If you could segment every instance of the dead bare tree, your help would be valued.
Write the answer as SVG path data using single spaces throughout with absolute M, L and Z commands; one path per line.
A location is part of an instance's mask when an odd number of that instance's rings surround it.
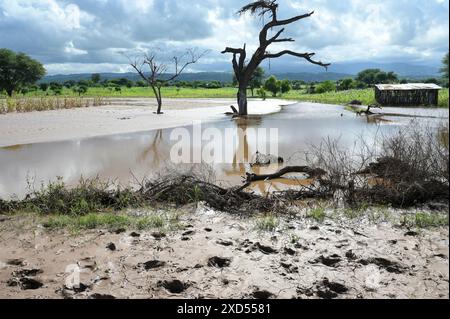
M 327 68 L 330 64 L 319 62 L 312 59 L 315 53 L 300 53 L 289 50 L 284 50 L 277 53 L 271 53 L 267 50 L 270 45 L 275 43 L 294 42 L 295 40 L 291 38 L 279 38 L 285 29 L 283 28 L 275 33 L 272 37 L 268 38 L 269 31 L 276 27 L 284 26 L 312 16 L 315 12 L 312 12 L 283 20 L 278 20 L 277 14 L 278 8 L 277 0 L 264 0 L 251 3 L 243 7 L 238 13 L 241 15 L 249 12 L 253 15 L 256 14 L 262 18 L 267 14 L 271 16 L 271 21 L 265 24 L 259 35 L 259 46 L 248 63 L 247 60 L 246 44 L 241 48 L 233 48 L 227 47 L 221 54 L 229 53 L 233 54 L 232 62 L 235 75 L 239 85 L 239 89 L 237 98 L 239 107 L 239 115 L 247 115 L 247 88 L 254 72 L 261 63 L 267 59 L 273 59 L 288 55 L 305 59 L 311 63 Z
M 153 91 L 157 102 L 157 114 L 163 114 L 161 110 L 162 108 L 162 93 L 161 89 L 169 83 L 175 80 L 185 71 L 187 67 L 198 62 L 208 51 L 199 52 L 195 49 L 187 49 L 186 52 L 178 56 L 174 56 L 172 59 L 173 63 L 173 73 L 168 73 L 171 71 L 168 63 L 164 63 L 163 61 L 158 61 L 158 57 L 155 51 L 143 54 L 142 56 L 133 60 L 133 62 L 129 57 L 130 64 L 145 82 L 146 81 Z M 148 71 L 143 70 L 148 66 Z

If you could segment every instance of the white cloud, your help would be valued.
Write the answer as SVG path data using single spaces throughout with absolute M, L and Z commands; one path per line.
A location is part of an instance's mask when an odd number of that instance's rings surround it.
M 262 23 L 258 18 L 247 15 L 239 17 L 234 13 L 250 0 L 194 0 L 190 1 L 180 0 L 20 0 L 0 0 L 0 46 L 28 53 L 44 62 L 50 73 L 70 72 L 69 70 L 99 71 L 98 67 L 120 70 L 127 61 L 118 52 L 135 50 L 162 45 L 165 49 L 198 46 L 213 51 L 197 68 L 219 71 L 230 68 L 230 57 L 219 54 L 227 46 L 242 46 L 245 42 L 249 51 L 256 47 L 259 28 Z M 318 59 L 333 62 L 364 61 L 387 62 L 399 61 L 437 64 L 448 49 L 448 18 L 449 0 L 308 0 L 280 0 L 280 18 L 315 10 L 315 14 L 309 19 L 302 20 L 286 28 L 286 35 L 294 37 L 298 41 L 286 47 L 296 50 L 317 52 Z M 284 59 L 286 64 L 293 63 L 291 59 Z

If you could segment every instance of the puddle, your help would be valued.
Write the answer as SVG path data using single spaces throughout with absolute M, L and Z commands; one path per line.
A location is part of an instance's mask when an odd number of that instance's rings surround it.
M 170 139 L 173 128 L 153 131 L 58 142 L 31 144 L 0 148 L 0 197 L 7 198 L 14 196 L 22 197 L 29 192 L 30 187 L 38 188 L 43 184 L 54 181 L 59 177 L 70 186 L 76 184 L 80 178 L 93 178 L 97 176 L 106 180 L 114 180 L 125 185 L 160 171 L 171 163 L 170 150 L 178 141 Z M 359 117 L 341 107 L 316 104 L 303 103 L 286 107 L 281 112 L 262 116 L 254 116 L 247 120 L 233 120 L 227 117 L 216 121 L 202 124 L 203 131 L 209 128 L 216 128 L 223 132 L 227 129 L 241 128 L 247 137 L 227 151 L 226 146 L 222 151 L 226 164 L 215 164 L 214 168 L 217 180 L 224 185 L 241 184 L 243 175 L 249 170 L 248 165 L 237 163 L 235 156 L 240 152 L 248 162 L 261 145 L 255 145 L 250 137 L 256 129 L 267 128 L 278 128 L 278 154 L 285 159 L 285 165 L 291 163 L 300 164 L 300 154 L 312 145 L 319 145 L 325 137 L 338 138 L 341 147 L 351 147 L 357 139 L 362 137 L 366 140 L 373 141 L 381 134 L 390 134 L 397 131 L 401 127 L 411 123 L 412 118 L 404 115 L 417 115 L 430 117 L 422 120 L 437 124 L 444 117 L 448 122 L 448 110 L 436 109 L 412 109 L 394 108 L 384 109 L 379 112 L 393 114 L 402 114 L 402 116 L 383 116 L 378 120 Z M 306 184 L 311 181 L 300 179 L 303 177 L 294 175 L 286 179 L 255 183 L 253 186 L 256 191 L 265 192 L 269 189 L 278 190 L 301 183 Z M 260 174 L 271 173 L 279 168 L 278 164 L 263 168 L 253 168 L 253 172 Z M 274 136 L 266 136 L 262 144 L 269 145 Z M 199 145 L 192 145 L 192 151 L 199 151 Z M 192 134 L 193 126 L 187 126 L 187 130 Z

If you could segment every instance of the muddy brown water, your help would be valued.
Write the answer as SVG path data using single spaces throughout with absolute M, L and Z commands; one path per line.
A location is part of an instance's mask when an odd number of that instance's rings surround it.
M 241 183 L 243 174 L 250 168 L 236 159 L 238 153 L 243 156 L 242 162 L 250 161 L 252 156 L 265 145 L 270 153 L 270 145 L 274 140 L 278 140 L 278 154 L 285 159 L 285 164 L 299 164 L 303 159 L 302 153 L 313 145 L 318 146 L 326 138 L 338 139 L 341 147 L 346 148 L 352 147 L 359 138 L 373 143 L 382 134 L 393 134 L 403 127 L 411 124 L 415 116 L 419 116 L 421 122 L 428 122 L 435 125 L 443 121 L 448 122 L 448 110 L 415 108 L 388 108 L 377 112 L 390 114 L 370 118 L 357 116 L 347 111 L 343 107 L 308 103 L 300 103 L 283 108 L 281 112 L 262 116 L 254 116 L 246 120 L 234 120 L 224 115 L 221 119 L 202 124 L 202 133 L 213 127 L 224 134 L 227 129 L 236 132 L 238 128 L 242 129 L 245 138 L 229 147 L 232 142 L 228 139 L 222 139 L 223 143 L 215 142 L 215 148 L 223 150 L 222 160 L 213 165 L 218 183 L 228 185 Z M 168 166 L 175 166 L 171 160 L 171 149 L 179 141 L 171 138 L 174 128 L 161 130 L 66 141 L 12 146 L 0 148 L 0 198 L 22 197 L 30 192 L 31 187 L 38 188 L 59 177 L 69 185 L 75 185 L 82 177 L 87 179 L 98 177 L 105 180 L 113 180 L 125 185 L 162 171 Z M 297 178 L 293 179 L 288 178 L 267 183 L 261 182 L 253 186 L 255 190 L 265 192 L 269 188 L 278 189 L 300 183 Z M 254 169 L 255 173 L 266 173 L 279 169 L 278 164 L 266 168 Z M 201 147 L 193 141 L 190 148 L 191 154 L 201 151 Z M 278 128 L 278 136 L 268 134 L 271 128 Z M 184 128 L 192 135 L 195 129 L 192 125 Z M 259 134 L 258 129 L 267 129 L 266 134 Z M 259 140 L 252 139 L 258 131 Z M 209 141 L 203 141 L 203 147 Z

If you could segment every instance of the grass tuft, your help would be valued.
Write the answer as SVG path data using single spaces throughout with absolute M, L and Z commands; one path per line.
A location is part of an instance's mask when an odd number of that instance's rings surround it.
M 307 213 L 307 217 L 316 221 L 320 223 L 323 223 L 326 218 L 326 214 L 325 209 L 321 208 L 317 208 L 312 210 Z
M 278 218 L 272 215 L 267 215 L 256 220 L 256 229 L 260 230 L 261 231 L 268 231 L 272 232 L 276 230 L 279 225 L 279 221 Z

